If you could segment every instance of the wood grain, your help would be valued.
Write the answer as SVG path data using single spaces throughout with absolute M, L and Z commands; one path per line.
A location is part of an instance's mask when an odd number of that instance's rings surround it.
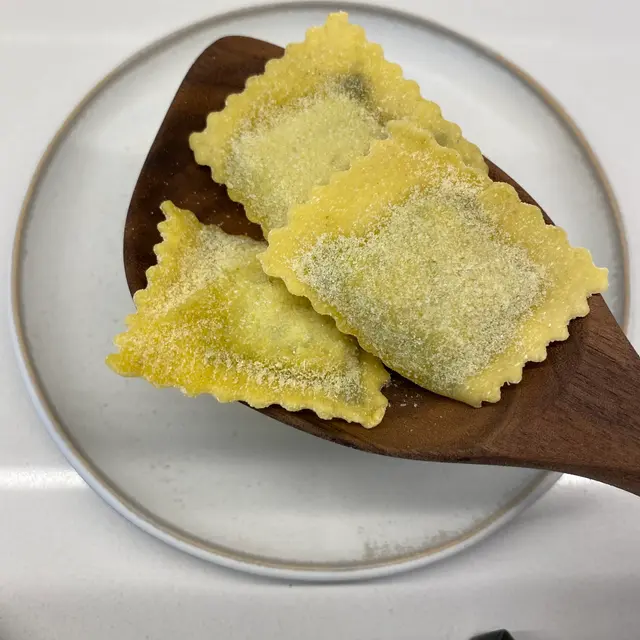
M 504 387 L 502 401 L 477 409 L 431 393 L 396 375 L 385 391 L 391 404 L 382 423 L 372 431 L 340 420 L 323 421 L 310 411 L 291 413 L 275 405 L 260 412 L 316 436 L 365 451 L 403 458 L 522 466 L 569 472 L 601 480 L 640 494 L 640 360 L 600 296 L 592 296 L 589 316 L 572 322 L 570 340 L 550 345 L 547 361 L 527 366 L 522 384 Z M 156 225 L 163 219 L 158 207 L 163 200 L 172 199 L 178 206 L 192 210 L 202 222 L 219 224 L 226 232 L 261 238 L 260 228 L 246 220 L 242 207 L 229 199 L 224 187 L 212 182 L 209 169 L 196 165 L 187 142 L 190 132 L 203 129 L 208 112 L 222 109 L 227 95 L 241 91 L 248 77 L 262 72 L 268 59 L 282 56 L 283 49 L 262 41 L 236 36 L 223 38 L 206 49 L 189 70 L 172 103 L 146 159 L 132 197 L 124 232 L 124 260 L 127 280 L 132 293 L 146 286 L 145 270 L 156 262 L 152 247 L 161 240 Z M 491 178 L 513 184 L 524 202 L 535 204 L 534 200 L 505 173 L 488 160 Z

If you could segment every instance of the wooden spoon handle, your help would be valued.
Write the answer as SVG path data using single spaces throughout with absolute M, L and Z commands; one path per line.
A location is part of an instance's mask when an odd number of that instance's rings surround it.
M 591 311 L 589 315 L 571 324 L 579 354 L 568 361 L 567 366 L 573 369 L 570 376 L 564 376 L 562 387 L 551 401 L 540 405 L 540 410 L 534 413 L 520 412 L 516 419 L 507 421 L 504 428 L 492 434 L 482 445 L 483 454 L 491 461 L 563 471 L 599 480 L 640 495 L 640 358 L 616 322 L 600 295 L 590 300 Z

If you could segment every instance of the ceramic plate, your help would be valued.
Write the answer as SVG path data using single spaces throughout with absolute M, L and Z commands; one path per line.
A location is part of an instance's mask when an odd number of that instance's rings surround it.
M 537 471 L 436 464 L 389 459 L 342 448 L 289 428 L 238 404 L 223 405 L 208 396 L 190 400 L 174 390 L 158 390 L 141 381 L 118 378 L 103 364 L 115 334 L 123 330 L 123 318 L 133 309 L 122 265 L 122 232 L 129 199 L 143 160 L 175 91 L 191 63 L 206 46 L 224 35 L 246 35 L 282 44 L 303 39 L 305 28 L 323 22 L 332 5 L 273 6 L 218 16 L 167 37 L 138 54 L 107 77 L 83 101 L 60 130 L 41 163 L 24 206 L 14 251 L 13 306 L 16 342 L 27 386 L 51 436 L 83 478 L 115 509 L 144 530 L 185 551 L 226 566 L 292 579 L 338 580 L 378 576 L 426 564 L 461 550 L 502 525 L 549 488 L 558 476 Z M 598 264 L 611 268 L 609 305 L 622 322 L 626 303 L 624 250 L 614 202 L 605 179 L 585 141 L 554 101 L 520 70 L 494 54 L 438 26 L 412 16 L 355 5 L 350 8 L 352 20 L 365 26 L 371 39 L 383 44 L 388 58 L 403 65 L 406 76 L 418 80 L 425 96 L 440 103 L 446 116 L 461 125 L 467 137 L 528 190 L 577 244 L 590 247 Z

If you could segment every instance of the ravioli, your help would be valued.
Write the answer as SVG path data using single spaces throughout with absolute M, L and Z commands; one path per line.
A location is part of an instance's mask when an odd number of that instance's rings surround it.
M 287 226 L 270 233 L 268 249 L 260 258 L 266 273 L 282 278 L 292 293 L 309 298 L 317 311 L 332 316 L 341 330 L 356 337 L 364 349 L 380 357 L 387 366 L 429 390 L 474 405 L 498 401 L 502 384 L 520 382 L 525 361 L 544 361 L 548 342 L 567 339 L 569 320 L 589 313 L 587 296 L 607 289 L 607 270 L 594 267 L 588 250 L 569 246 L 564 230 L 545 224 L 539 208 L 521 203 L 513 187 L 495 181 L 464 165 L 458 153 L 439 146 L 433 136 L 407 122 L 398 121 L 388 124 L 391 138 L 373 143 L 369 155 L 355 160 L 348 171 L 333 175 L 328 185 L 315 187 L 308 201 L 291 209 Z
M 388 402 L 379 389 L 388 381 L 388 374 L 378 359 L 360 349 L 352 338 L 339 332 L 331 319 L 316 313 L 306 300 L 291 296 L 282 282 L 265 276 L 257 257 L 266 245 L 243 236 L 230 236 L 213 225 L 203 226 L 192 213 L 165 201 L 161 208 L 167 219 L 158 225 L 164 241 L 155 247 L 158 263 L 147 271 L 148 286 L 134 296 L 137 311 L 126 319 L 128 330 L 114 339 L 119 352 L 107 357 L 108 366 L 121 375 L 142 377 L 158 387 L 179 387 L 186 395 L 211 394 L 222 402 L 241 400 L 255 407 L 279 404 L 289 410 L 312 409 L 322 418 L 338 417 L 372 427 L 379 423 Z
M 478 148 L 463 138 L 459 127 L 443 118 L 437 105 L 422 98 L 417 83 L 403 78 L 401 67 L 387 61 L 379 45 L 368 42 L 361 27 L 349 23 L 347 13 L 330 14 L 325 25 L 310 29 L 304 42 L 288 45 L 283 58 L 269 61 L 262 75 L 249 78 L 242 93 L 229 96 L 223 111 L 208 114 L 206 130 L 191 134 L 190 144 L 198 164 L 210 166 L 214 180 L 227 186 L 230 197 L 244 205 L 249 220 L 260 224 L 266 237 L 270 231 L 286 224 L 288 208 L 304 201 L 314 185 L 325 183 L 335 171 L 346 169 L 354 159 L 366 154 L 372 141 L 386 137 L 386 122 L 395 119 L 408 119 L 431 131 L 440 144 L 456 149 L 467 163 L 486 174 L 488 169 Z

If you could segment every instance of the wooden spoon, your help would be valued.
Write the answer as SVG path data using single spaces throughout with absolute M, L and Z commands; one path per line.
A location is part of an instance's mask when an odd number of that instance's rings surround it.
M 589 316 L 571 322 L 571 336 L 567 341 L 550 344 L 545 362 L 527 365 L 522 383 L 504 388 L 501 402 L 478 409 L 431 393 L 396 375 L 385 391 L 391 403 L 382 424 L 371 430 L 339 420 L 324 421 L 309 411 L 293 413 L 274 405 L 260 412 L 312 435 L 369 452 L 410 459 L 522 466 L 567 472 L 593 478 L 640 494 L 640 361 L 600 295 L 591 297 Z M 163 218 L 157 206 L 166 198 L 194 212 L 203 223 L 217 223 L 227 232 L 261 238 L 261 230 L 246 219 L 242 207 L 228 199 L 225 188 L 212 181 L 209 169 L 196 165 L 187 142 L 190 132 L 204 129 L 206 114 L 223 108 L 227 94 L 241 92 L 248 77 L 262 72 L 267 61 L 284 53 L 280 47 L 247 37 L 226 37 L 213 44 L 196 60 L 180 86 L 148 154 L 132 197 L 124 234 L 124 259 L 127 280 L 132 293 L 146 286 L 145 270 L 156 262 L 152 247 L 161 240 L 156 226 Z M 536 204 L 530 196 L 499 168 L 488 161 L 492 179 L 513 184 L 524 202 Z

